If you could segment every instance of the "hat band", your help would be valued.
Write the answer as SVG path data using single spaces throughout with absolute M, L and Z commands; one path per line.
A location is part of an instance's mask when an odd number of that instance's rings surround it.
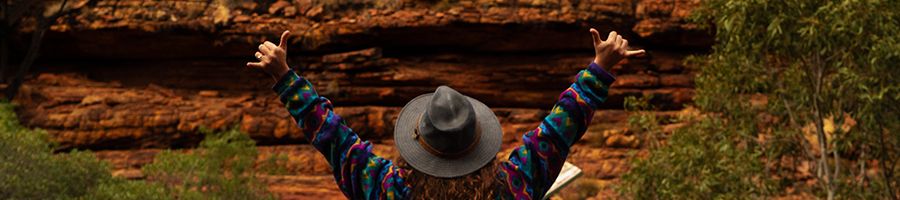
M 475 138 L 466 148 L 459 152 L 453 153 L 447 153 L 436 149 L 427 143 L 421 136 L 419 132 L 419 125 L 422 116 L 420 114 L 420 120 L 417 120 L 416 127 L 414 131 L 414 137 L 420 145 L 424 149 L 430 153 L 441 157 L 452 158 L 456 158 L 465 155 L 473 149 L 477 144 L 480 140 L 480 135 L 481 131 L 478 127 L 477 121 L 472 123 L 475 123 Z

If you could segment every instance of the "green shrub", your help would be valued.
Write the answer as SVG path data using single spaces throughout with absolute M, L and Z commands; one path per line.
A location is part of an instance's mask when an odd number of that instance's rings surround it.
M 667 141 L 667 145 L 652 148 L 646 158 L 635 159 L 631 170 L 622 176 L 622 183 L 618 189 L 622 193 L 635 199 L 751 199 L 765 193 L 766 184 L 764 174 L 764 168 L 759 160 L 760 154 L 734 138 L 740 138 L 735 131 L 729 130 L 721 120 L 715 119 L 706 119 L 676 130 Z
M 0 103 L 0 184 L 0 199 L 125 199 L 169 199 L 162 187 L 142 181 L 128 180 L 111 176 L 108 164 L 96 158 L 91 152 L 75 150 L 62 153 L 53 153 L 55 145 L 50 142 L 47 133 L 41 130 L 29 129 L 20 125 L 13 110 L 13 106 L 8 103 Z
M 632 97 L 626 98 L 625 107 L 629 112 L 628 123 L 632 129 L 640 134 L 649 151 L 647 156 L 635 158 L 632 162 L 632 169 L 622 176 L 622 183 L 616 188 L 621 194 L 637 199 L 746 199 L 760 196 L 768 186 L 768 182 L 764 176 L 764 168 L 760 160 L 759 151 L 746 143 L 746 133 L 733 126 L 728 126 L 722 119 L 687 115 L 672 120 L 678 123 L 688 123 L 684 127 L 676 129 L 669 135 L 663 131 L 660 125 L 670 121 L 657 119 L 654 109 L 649 103 L 653 96 L 645 96 L 640 98 Z
M 53 145 L 48 142 L 46 131 L 28 129 L 20 125 L 13 111 L 13 106 L 7 103 L 0 103 L 0 184 L 0 199 L 60 199 L 77 197 L 84 195 L 101 182 L 112 179 L 106 164 L 96 159 L 91 153 L 83 151 L 75 151 L 53 155 Z
M 111 176 L 109 164 L 95 157 L 91 152 L 75 150 L 68 152 L 53 154 L 54 147 L 45 131 L 26 128 L 20 125 L 13 111 L 13 106 L 7 103 L 0 103 L 0 199 L 79 199 L 102 200 L 139 200 L 192 199 L 271 199 L 275 198 L 255 178 L 259 167 L 253 165 L 258 153 L 253 140 L 236 129 L 218 133 L 205 132 L 208 137 L 191 153 L 177 153 L 173 151 L 166 151 L 159 154 L 155 161 L 144 168 L 151 181 L 125 179 Z M 278 172 L 278 159 L 285 159 L 277 155 L 264 164 L 263 169 L 273 169 Z
M 258 154 L 254 141 L 246 134 L 242 133 L 235 128 L 221 133 L 213 133 L 209 131 L 203 131 L 207 135 L 198 148 L 189 153 L 183 153 L 171 151 L 164 151 L 157 155 L 154 162 L 146 166 L 142 169 L 151 181 L 162 183 L 176 196 L 183 199 L 274 199 L 273 195 L 266 190 L 265 185 L 257 181 L 256 176 L 260 169 L 253 166 Z
M 167 189 L 162 184 L 138 180 L 127 180 L 116 178 L 117 179 L 108 180 L 96 187 L 89 193 L 78 199 L 93 200 L 170 200 L 175 199 L 172 194 L 168 193 Z
M 654 96 L 649 95 L 645 95 L 640 98 L 630 96 L 625 98 L 624 103 L 625 110 L 629 112 L 627 122 L 629 125 L 629 129 L 638 134 L 644 146 L 652 148 L 659 146 L 659 141 L 665 138 L 665 134 L 662 134 L 661 124 L 663 123 L 656 115 L 653 111 L 655 108 L 650 102 Z

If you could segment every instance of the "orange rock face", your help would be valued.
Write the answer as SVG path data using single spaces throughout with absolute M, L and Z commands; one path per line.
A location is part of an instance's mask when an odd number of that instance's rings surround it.
M 47 33 L 39 60 L 17 99 L 19 116 L 26 125 L 47 130 L 63 147 L 102 150 L 98 155 L 113 162 L 121 176 L 140 178 L 136 168 L 152 160 L 153 149 L 193 147 L 202 139 L 201 128 L 219 130 L 237 126 L 258 141 L 264 151 L 285 151 L 296 164 L 291 169 L 296 175 L 269 178 L 270 188 L 286 198 L 303 197 L 341 198 L 321 158 L 307 143 L 271 90 L 272 79 L 261 72 L 244 67 L 263 40 L 276 41 L 282 30 L 290 30 L 295 36 L 289 42 L 289 65 L 313 82 L 320 93 L 333 101 L 337 111 L 363 139 L 374 140 L 388 157 L 396 156 L 391 147 L 392 126 L 400 107 L 415 96 L 433 91 L 437 86 L 448 85 L 493 107 L 504 127 L 505 150 L 517 145 L 520 134 L 535 127 L 578 70 L 589 64 L 593 55 L 588 28 L 597 28 L 600 32 L 619 31 L 634 47 L 648 50 L 647 57 L 628 59 L 608 69 L 618 76 L 607 103 L 598 111 L 584 140 L 573 151 L 570 161 L 585 169 L 587 179 L 609 182 L 628 169 L 627 154 L 642 148 L 640 138 L 625 129 L 622 105 L 625 96 L 653 96 L 651 103 L 665 110 L 680 109 L 693 98 L 693 73 L 682 64 L 684 57 L 707 51 L 712 38 L 684 20 L 699 0 L 610 0 L 556 1 L 531 0 L 423 1 L 404 0 L 392 1 L 196 1 L 80 0 L 72 4 L 78 11 L 62 17 Z M 607 187 L 599 194 L 615 194 Z

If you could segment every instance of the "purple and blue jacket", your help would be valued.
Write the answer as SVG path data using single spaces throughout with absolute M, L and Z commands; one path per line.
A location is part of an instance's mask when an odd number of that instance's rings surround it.
M 333 112 L 333 105 L 327 98 L 319 96 L 309 81 L 292 71 L 288 71 L 273 87 L 279 98 L 311 144 L 323 154 L 332 168 L 335 180 L 342 192 L 350 199 L 407 199 L 413 186 L 404 181 L 405 169 L 399 168 L 391 161 L 374 154 L 372 150 L 372 144 L 359 138 L 340 116 Z M 583 135 L 592 119 L 595 109 L 607 99 L 609 86 L 615 81 L 615 77 L 596 64 L 592 62 L 587 69 L 579 71 L 573 84 L 559 95 L 558 100 L 548 115 L 543 120 L 539 126 L 523 135 L 524 144 L 515 148 L 507 160 L 503 161 L 498 169 L 498 175 L 505 181 L 504 188 L 498 188 L 501 199 L 541 199 L 556 179 L 572 147 Z

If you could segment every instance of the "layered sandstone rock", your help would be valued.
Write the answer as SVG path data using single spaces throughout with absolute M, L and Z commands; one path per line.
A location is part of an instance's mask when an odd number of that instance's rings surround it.
M 58 39 L 65 38 L 77 40 L 59 40 L 65 43 L 94 43 L 89 45 L 78 45 L 78 53 L 52 56 L 69 57 L 76 56 L 144 58 L 189 58 L 199 56 L 246 56 L 245 47 L 276 36 L 283 30 L 291 30 L 298 36 L 291 42 L 308 50 L 335 50 L 377 46 L 393 48 L 447 48 L 486 51 L 530 51 L 586 49 L 589 43 L 587 28 L 594 27 L 603 32 L 616 30 L 632 40 L 631 44 L 643 46 L 688 47 L 707 47 L 712 40 L 684 20 L 700 0 L 644 0 L 636 1 L 614 0 L 553 1 L 541 0 L 467 0 L 421 1 L 407 0 L 385 1 L 316 1 L 306 0 L 284 1 L 150 1 L 128 0 L 80 0 L 71 4 L 81 11 L 65 17 L 52 29 L 62 33 L 49 36 Z M 172 49 L 158 43 L 158 38 L 187 46 L 199 44 L 201 49 L 214 45 L 222 48 L 194 51 L 190 49 Z M 141 48 L 131 48 L 122 44 L 142 44 Z M 69 52 L 69 47 L 50 52 L 57 53 Z
M 64 147 L 93 148 L 179 147 L 190 146 L 203 137 L 197 132 L 202 128 L 220 130 L 236 126 L 263 143 L 303 143 L 302 136 L 269 88 L 272 81 L 261 73 L 241 67 L 220 67 L 232 61 L 202 60 L 192 61 L 155 61 L 118 63 L 122 66 L 93 66 L 89 64 L 58 64 L 27 82 L 17 100 L 22 106 L 20 114 L 26 124 L 48 130 Z M 329 98 L 338 106 L 337 111 L 365 138 L 378 139 L 387 138 L 392 132 L 392 124 L 400 107 L 417 95 L 430 92 L 438 85 L 449 85 L 498 109 L 498 116 L 505 121 L 508 113 L 532 113 L 516 122 L 535 123 L 543 116 L 541 109 L 550 108 L 560 92 L 568 86 L 575 72 L 583 68 L 582 60 L 589 60 L 590 56 L 552 55 L 523 57 L 470 55 L 463 59 L 460 55 L 443 54 L 422 58 L 386 58 L 376 48 L 322 56 L 301 62 L 299 71 L 313 82 L 320 94 Z M 676 109 L 689 102 L 693 92 L 691 76 L 678 66 L 669 66 L 663 61 L 630 60 L 611 69 L 619 75 L 607 102 L 601 106 L 605 109 L 621 109 L 625 96 L 653 96 L 652 102 L 665 109 Z M 524 130 L 514 128 L 517 124 L 509 124 L 507 129 L 517 134 Z M 620 123 L 624 117 L 618 116 L 607 120 Z M 671 56 L 661 52 L 659 58 Z
M 571 83 L 572 77 L 592 59 L 588 28 L 595 27 L 603 33 L 618 30 L 633 46 L 648 49 L 648 57 L 629 59 L 609 68 L 618 78 L 606 103 L 598 110 L 583 140 L 573 148 L 569 161 L 585 169 L 584 185 L 601 188 L 600 195 L 615 195 L 610 186 L 629 168 L 627 159 L 632 152 L 642 152 L 643 136 L 626 129 L 627 112 L 620 110 L 627 96 L 653 96 L 651 103 L 664 110 L 681 109 L 693 96 L 693 73 L 681 63 L 686 56 L 706 51 L 712 41 L 708 35 L 684 20 L 699 0 L 561 0 L 319 1 L 303 0 L 285 1 L 75 0 L 69 5 L 77 11 L 60 18 L 47 34 L 36 68 L 15 100 L 23 124 L 47 130 L 64 148 L 99 149 L 98 156 L 113 163 L 117 176 L 142 178 L 139 167 L 150 162 L 160 149 L 193 147 L 202 139 L 201 128 L 217 130 L 237 127 L 259 142 L 263 157 L 277 153 L 288 154 L 289 175 L 262 178 L 283 198 L 342 199 L 323 158 L 308 144 L 270 88 L 273 80 L 262 73 L 244 67 L 262 40 L 276 41 L 282 30 L 291 30 L 295 36 L 289 42 L 289 63 L 302 75 L 312 81 L 320 93 L 333 101 L 337 111 L 362 138 L 374 141 L 378 153 L 390 158 L 396 157 L 391 138 L 393 124 L 400 107 L 415 96 L 433 91 L 436 86 L 448 85 L 491 106 L 503 124 L 505 153 L 518 144 L 521 133 L 535 128 L 563 89 Z M 674 112 L 664 111 L 659 116 L 672 116 Z
M 150 85 L 145 88 L 127 88 L 118 83 L 96 82 L 74 74 L 57 74 L 45 73 L 30 81 L 22 90 L 23 95 L 17 100 L 21 105 L 20 116 L 26 124 L 47 130 L 63 147 L 106 149 L 111 148 L 162 148 L 191 146 L 202 138 L 201 129 L 220 130 L 236 127 L 263 143 L 304 143 L 303 135 L 275 96 L 269 92 L 255 93 L 250 92 L 234 93 L 205 90 L 198 91 L 166 88 L 158 85 Z M 362 138 L 377 141 L 390 139 L 393 132 L 393 124 L 401 107 L 367 106 L 342 106 L 335 109 Z M 503 125 L 508 141 L 513 141 L 522 133 L 536 127 L 547 111 L 541 109 L 519 108 L 501 108 L 493 109 Z M 626 117 L 622 110 L 600 110 L 595 114 L 593 127 L 602 130 L 621 122 Z

